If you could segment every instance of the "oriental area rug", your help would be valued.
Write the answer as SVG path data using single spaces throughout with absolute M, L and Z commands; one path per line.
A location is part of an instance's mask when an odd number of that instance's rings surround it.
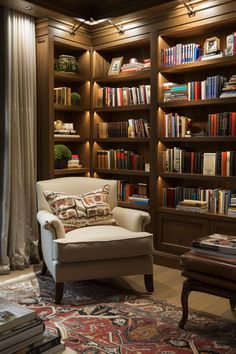
M 54 283 L 49 275 L 45 276 L 30 274 L 0 284 L 0 296 L 29 307 L 37 312 L 43 319 L 47 329 L 55 334 L 59 331 L 66 346 L 71 352 L 87 354 L 98 354 L 102 353 L 113 354 L 185 354 L 194 352 L 190 346 L 191 340 L 200 354 L 236 354 L 236 322 L 225 320 L 219 317 L 196 311 L 190 311 L 188 321 L 184 330 L 177 328 L 182 313 L 181 308 L 166 302 L 158 300 L 151 295 L 130 292 L 124 289 L 118 289 L 101 282 L 89 281 L 65 284 L 65 294 L 61 305 L 55 305 L 53 301 Z

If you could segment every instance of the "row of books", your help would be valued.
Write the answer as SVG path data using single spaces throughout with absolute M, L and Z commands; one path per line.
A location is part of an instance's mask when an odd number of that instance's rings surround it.
M 71 88 L 69 87 L 56 87 L 58 88 L 54 88 L 54 103 L 57 104 L 66 105 L 70 106 L 71 104 Z
M 173 149 L 166 149 L 163 153 L 163 172 L 186 173 L 194 173 L 206 175 L 233 176 L 236 176 L 236 155 L 235 151 L 199 152 L 187 151 L 178 147 L 174 147 Z
M 188 129 L 192 122 L 192 119 L 189 118 L 178 114 L 179 113 L 165 113 L 164 117 L 163 132 L 163 136 L 166 137 L 185 137 L 187 134 Z
M 117 188 L 118 188 L 117 191 L 118 200 L 120 201 L 129 202 L 129 197 L 133 196 L 134 195 L 145 198 L 147 198 L 148 192 L 148 188 L 147 183 L 130 183 L 129 181 L 119 180 L 118 179 Z
M 197 100 L 212 99 L 221 97 L 221 94 L 224 83 L 227 79 L 221 75 L 217 75 L 215 76 L 211 76 L 202 81 L 195 81 L 182 84 L 179 84 L 171 82 L 167 82 L 163 84 L 164 92 L 164 97 L 163 95 L 164 102 L 179 101 L 188 101 Z
M 214 233 L 216 234 L 209 235 L 192 241 L 192 248 L 191 253 L 201 256 L 212 258 L 219 261 L 235 264 L 236 262 L 236 235 L 230 235 L 220 234 Z
M 185 44 L 179 43 L 174 46 L 168 48 L 162 49 L 161 50 L 161 65 L 162 67 L 166 67 L 193 62 L 197 61 L 200 58 L 201 54 L 201 49 L 199 44 L 195 43 L 191 43 Z
M 97 153 L 97 165 L 98 169 L 109 169 L 107 170 L 113 169 L 118 170 L 116 169 L 129 170 L 145 170 L 145 166 L 144 157 L 135 151 L 129 151 L 124 149 L 120 149 L 114 150 L 115 149 L 111 149 L 107 150 L 98 150 Z
M 163 207 L 177 208 L 178 210 L 182 210 L 177 206 L 185 205 L 187 211 L 187 206 L 190 206 L 189 211 L 198 211 L 196 210 L 190 210 L 194 203 L 196 208 L 198 202 L 203 202 L 205 203 L 204 207 L 206 207 L 205 212 L 225 214 L 231 214 L 229 210 L 233 210 L 236 206 L 235 190 L 228 190 L 220 188 L 210 189 L 200 187 L 196 189 L 187 187 L 178 186 L 174 187 L 163 188 Z M 191 201 L 192 205 L 187 205 L 182 202 L 186 200 Z M 187 203 L 190 204 L 190 202 Z
M 101 138 L 128 137 L 131 138 L 149 138 L 150 136 L 149 128 L 149 124 L 146 119 L 139 118 L 141 119 L 128 119 L 127 121 L 115 122 L 99 122 L 98 125 L 98 137 Z
M 223 112 L 219 113 L 214 113 L 208 114 L 207 128 L 207 132 L 208 136 L 236 136 L 236 112 Z M 163 137 L 184 137 L 188 136 L 187 131 L 192 128 L 193 121 L 191 118 L 183 116 L 177 113 L 165 113 L 163 117 Z
M 208 115 L 208 135 L 211 136 L 236 136 L 236 112 L 222 112 L 220 113 L 213 113 Z
M 1 354 L 7 354 L 18 353 L 22 354 L 57 353 L 63 350 L 65 346 L 61 343 L 61 339 L 59 335 L 52 335 L 49 331 L 45 330 L 45 326 L 43 320 L 38 316 L 36 312 L 26 307 L 11 302 L 3 298 L 0 298 L 0 350 Z
M 236 54 L 236 31 L 226 36 L 226 47 L 225 51 L 214 52 L 207 55 L 202 55 L 202 51 L 201 47 L 199 43 L 189 43 L 185 44 L 179 43 L 174 46 L 167 48 L 161 48 L 161 67 L 167 67 L 202 60 L 214 59 L 218 57 L 222 57 L 225 55 L 227 56 Z
M 147 85 L 142 84 L 137 87 L 103 87 L 97 89 L 97 107 L 113 107 L 120 106 L 135 105 L 150 104 L 150 84 L 145 84 Z

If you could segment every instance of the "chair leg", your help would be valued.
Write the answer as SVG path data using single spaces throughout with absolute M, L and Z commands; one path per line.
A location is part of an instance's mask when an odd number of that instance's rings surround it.
M 63 296 L 64 285 L 63 281 L 62 283 L 57 283 L 56 281 L 55 290 L 55 304 L 60 304 Z
M 188 297 L 190 293 L 191 289 L 190 291 L 188 280 L 185 280 L 183 284 L 182 292 L 181 294 L 182 312 L 182 317 L 179 323 L 179 328 L 183 329 L 187 321 L 188 317 Z
M 144 274 L 144 281 L 146 289 L 149 292 L 153 292 L 154 290 L 153 278 L 153 274 Z
M 43 267 L 42 265 L 41 275 L 45 275 L 47 272 L 47 267 L 45 261 L 43 261 Z

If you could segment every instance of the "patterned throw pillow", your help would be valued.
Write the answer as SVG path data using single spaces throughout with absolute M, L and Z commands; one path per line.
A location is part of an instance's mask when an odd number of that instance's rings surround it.
M 108 196 L 110 188 L 109 184 L 98 189 L 84 194 L 78 195 L 71 195 L 64 193 L 60 192 L 44 191 L 44 195 L 49 205 L 53 212 L 62 222 L 64 226 L 65 232 L 68 232 L 78 228 L 89 226 L 100 225 L 117 225 L 117 223 L 113 216 L 112 212 L 108 203 Z

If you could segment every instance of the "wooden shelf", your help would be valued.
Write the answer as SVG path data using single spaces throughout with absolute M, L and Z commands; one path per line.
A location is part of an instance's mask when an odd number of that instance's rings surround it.
M 124 111 L 134 111 L 145 110 L 149 110 L 150 108 L 150 104 L 144 104 L 140 105 L 129 105 L 125 106 L 109 107 L 96 107 L 92 109 L 97 112 L 101 112 Z
M 94 82 L 103 83 L 121 82 L 130 81 L 135 81 L 145 79 L 150 79 L 151 75 L 151 70 L 149 69 L 145 70 L 142 70 L 134 72 L 130 73 L 132 72 L 120 73 L 119 75 L 115 75 L 98 78 L 94 78 Z
M 150 139 L 148 138 L 95 138 L 94 140 L 97 142 L 111 142 L 109 143 L 116 142 L 120 142 L 137 143 L 149 143 L 150 141 Z
M 122 201 L 118 201 L 118 206 L 127 208 L 136 209 L 148 211 L 150 210 L 150 206 L 148 205 L 140 205 L 132 203 Z
M 85 142 L 89 141 L 89 138 L 80 137 L 71 135 L 72 136 L 67 136 L 59 135 L 61 136 L 55 135 L 54 136 L 54 141 L 57 142 Z
M 202 100 L 182 101 L 177 101 L 165 102 L 160 102 L 158 103 L 161 108 L 166 108 L 171 107 L 169 108 L 180 107 L 185 107 L 198 106 L 217 105 L 232 104 L 236 104 L 236 97 L 231 97 L 227 98 L 222 98 L 210 99 Z
M 193 217 L 199 217 L 205 219 L 212 219 L 216 220 L 230 222 L 230 223 L 234 223 L 236 222 L 236 218 L 225 214 L 213 213 L 205 212 L 207 213 L 201 213 L 176 210 L 175 208 L 158 207 L 157 210 L 157 212 L 162 212 L 171 214 L 176 215 L 185 215 L 189 217 L 190 215 Z
M 59 177 L 57 176 L 72 175 L 83 174 L 89 172 L 89 169 L 87 168 L 67 168 L 63 169 L 55 169 L 54 172 L 55 176 Z
M 190 73 L 194 71 L 209 70 L 207 69 L 217 68 L 221 68 L 229 65 L 232 66 L 236 66 L 236 56 L 227 56 L 229 57 L 224 57 L 215 59 L 211 59 L 202 61 L 196 61 L 191 63 L 181 64 L 175 66 L 167 67 L 162 68 L 164 67 L 159 68 L 159 72 L 163 74 L 175 74 Z
M 164 143 L 165 142 L 183 142 L 196 143 L 200 142 L 204 143 L 215 142 L 232 142 L 236 143 L 236 137 L 232 136 L 206 136 L 202 137 L 198 136 L 200 137 L 160 137 L 156 140 Z
M 97 173 L 110 174 L 128 175 L 139 176 L 149 176 L 150 172 L 135 170 L 128 170 L 118 169 L 114 170 L 102 169 L 96 169 L 93 171 Z
M 236 176 L 222 176 L 214 175 L 216 176 L 198 174 L 184 173 L 182 173 L 160 172 L 158 175 L 163 178 L 185 179 L 188 180 L 192 179 L 203 180 L 226 180 L 235 181 L 236 183 Z
M 54 109 L 57 111 L 65 111 L 80 112 L 89 111 L 89 108 L 87 107 L 88 108 L 77 106 L 70 105 L 72 106 L 70 106 L 58 104 L 54 104 Z
M 65 72 L 54 71 L 54 80 L 60 81 L 65 82 L 63 81 L 70 82 L 85 82 L 89 80 L 89 79 L 84 76 L 73 73 Z

